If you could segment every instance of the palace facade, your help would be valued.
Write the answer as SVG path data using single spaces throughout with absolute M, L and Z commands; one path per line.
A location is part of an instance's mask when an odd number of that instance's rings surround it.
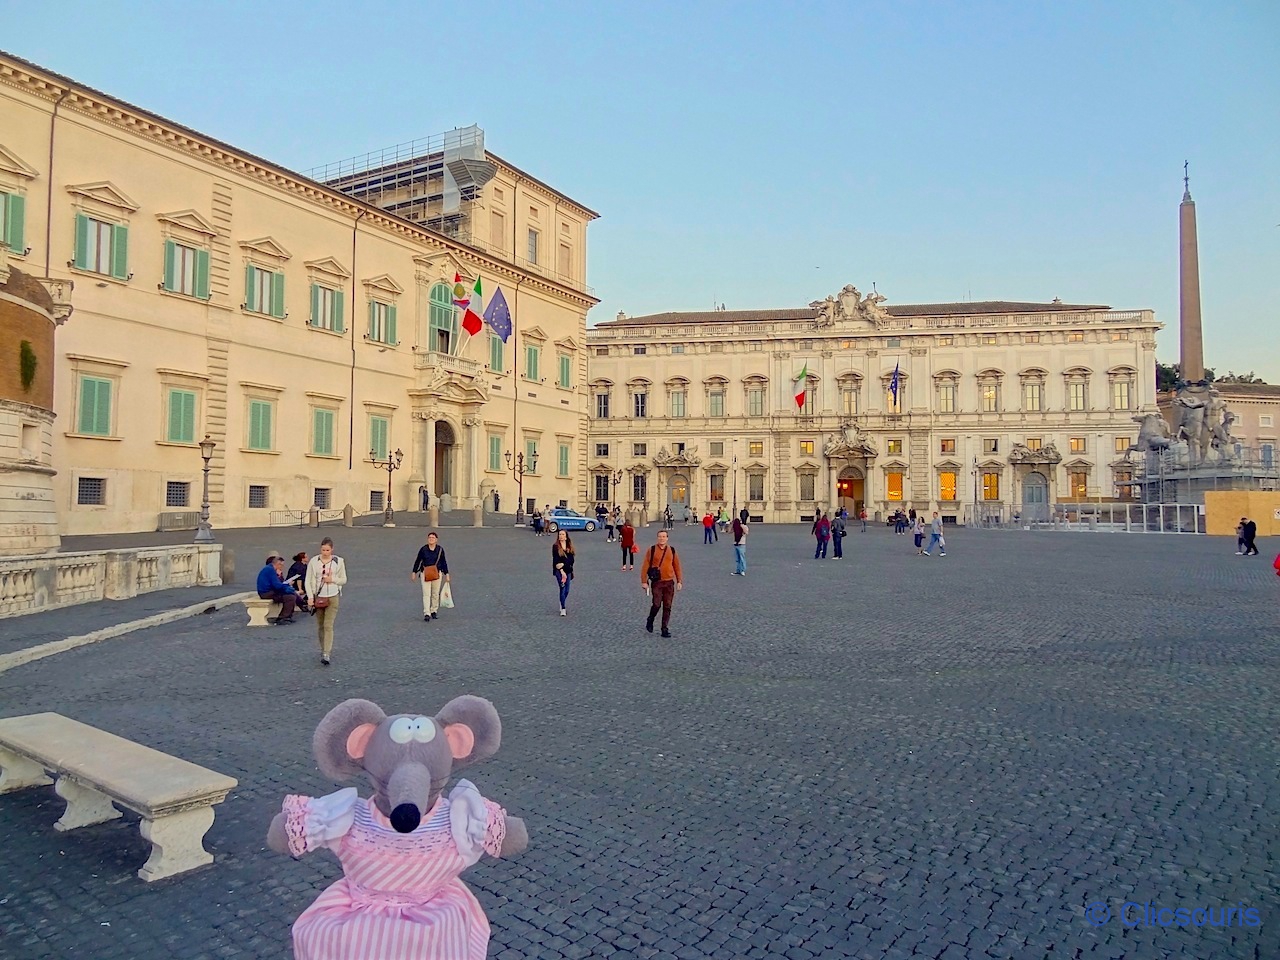
M 745 508 L 766 522 L 798 522 L 833 506 L 883 516 L 897 508 L 940 511 L 949 521 L 966 523 L 975 515 L 1046 516 L 1052 502 L 1129 496 L 1132 467 L 1126 455 L 1137 436 L 1135 417 L 1155 411 L 1155 320 L 1152 310 L 1113 310 L 1107 306 L 1008 302 L 890 305 L 851 286 L 821 302 L 794 309 L 671 313 L 615 319 L 588 330 L 591 497 L 649 512 Z
M 276 510 L 383 509 L 390 476 L 394 506 L 416 510 L 422 486 L 464 508 L 501 494 L 504 511 L 515 509 L 517 485 L 506 455 L 539 462 L 522 480 L 527 504 L 587 498 L 585 317 L 595 300 L 585 282 L 587 227 L 597 214 L 484 149 L 482 132 L 471 128 L 307 177 L 9 55 L 0 55 L 0 232 L 12 268 L 37 278 L 73 316 L 58 330 L 51 441 L 55 496 L 63 534 L 153 530 L 201 506 L 202 438 L 214 440 L 209 479 L 214 526 L 265 525 Z M 505 343 L 487 327 L 469 337 L 454 302 L 455 275 L 468 293 L 481 281 L 477 313 L 501 287 L 515 331 Z M 379 467 L 402 450 L 403 466 L 393 473 Z

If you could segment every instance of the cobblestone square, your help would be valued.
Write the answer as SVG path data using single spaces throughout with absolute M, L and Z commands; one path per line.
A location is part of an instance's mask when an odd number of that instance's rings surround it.
M 598 533 L 574 536 L 580 554 L 566 618 L 558 617 L 547 539 L 508 529 L 443 529 L 458 606 L 425 625 L 409 571 L 422 527 L 330 529 L 350 569 L 332 668 L 320 667 L 312 622 L 250 631 L 238 606 L 65 652 L 0 674 L 0 716 L 55 711 L 238 778 L 205 841 L 215 864 L 153 885 L 134 876 L 147 854 L 134 816 L 62 834 L 52 828 L 63 805 L 48 787 L 0 795 L 0 953 L 7 958 L 260 958 L 289 956 L 289 925 L 339 872 L 335 859 L 318 853 L 296 862 L 265 850 L 265 831 L 286 792 L 332 793 L 309 753 L 312 730 L 328 708 L 348 696 L 370 697 L 389 711 L 433 712 L 460 692 L 490 697 L 503 717 L 505 740 L 497 758 L 466 772 L 484 794 L 528 821 L 531 849 L 511 862 L 486 859 L 463 875 L 489 913 L 493 958 L 777 958 L 1268 958 L 1280 955 L 1278 683 L 1274 543 L 1252 560 L 1235 556 L 1232 541 L 1203 537 L 948 531 L 948 557 L 917 558 L 910 540 L 879 526 L 847 537 L 846 559 L 817 561 L 804 527 L 763 525 L 750 533 L 747 578 L 735 578 L 729 538 L 707 547 L 693 525 L 672 532 L 688 581 L 676 601 L 671 641 L 646 633 L 639 571 L 620 572 L 618 550 Z M 4 650 L 119 622 L 111 603 L 0 622 Z M 317 530 L 218 531 L 237 554 L 238 579 L 221 593 L 249 589 L 267 548 L 316 550 Z M 1125 900 L 1166 908 L 1257 908 L 1261 927 L 1124 925 Z M 174 606 L 204 599 L 182 591 Z

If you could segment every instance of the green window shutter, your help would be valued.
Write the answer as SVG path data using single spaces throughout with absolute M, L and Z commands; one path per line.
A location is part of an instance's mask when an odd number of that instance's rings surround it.
M 257 449 L 260 432 L 261 417 L 260 404 L 256 401 L 250 401 L 249 406 L 249 428 L 248 445 L 250 449 Z
M 181 442 L 183 433 L 183 404 L 182 400 L 183 392 L 178 390 L 170 390 L 168 394 L 169 402 L 167 440 L 171 442 Z
M 489 469 L 493 471 L 500 470 L 502 465 L 501 450 L 501 438 L 497 436 L 489 436 Z
M 367 328 L 366 333 L 370 339 L 374 339 L 375 331 L 376 303 L 371 300 L 368 305 Z
M 84 434 L 94 433 L 95 413 L 97 398 L 97 388 L 95 379 L 82 376 L 81 381 L 79 416 L 77 432 Z
M 81 381 L 81 400 L 78 433 L 109 437 L 111 430 L 111 381 L 92 377 L 83 377 Z
M 262 405 L 262 448 L 268 450 L 272 449 L 272 427 L 273 405 L 265 401 Z
M 318 455 L 333 455 L 333 426 L 334 422 L 333 411 L 318 409 L 314 411 L 314 429 L 313 452 Z
M 568 387 L 570 383 L 570 358 L 566 356 L 559 357 L 560 375 L 560 385 Z
M 268 401 L 255 400 L 250 402 L 250 427 L 249 448 L 257 450 L 270 450 L 272 437 L 272 404 Z
M 182 424 L 184 443 L 194 443 L 196 428 L 196 394 L 190 391 L 184 392 Z
M 207 301 L 210 297 L 210 255 L 208 250 L 197 250 L 195 268 L 195 297 Z
M 76 219 L 75 248 L 74 264 L 76 268 L 86 270 L 90 268 L 89 261 L 89 237 L 91 225 L 90 218 L 83 214 L 77 212 Z
M 111 274 L 114 278 L 127 280 L 129 275 L 128 264 L 128 226 L 117 224 L 112 226 L 112 251 Z
M 531 473 L 537 473 L 533 465 L 534 458 L 537 451 L 537 443 L 533 440 L 526 440 L 526 460 L 525 462 L 526 470 Z
M 388 446 L 388 421 L 381 417 L 370 417 L 370 447 L 375 459 L 386 459 Z
M 312 326 L 321 326 L 320 308 L 321 294 L 321 287 L 317 284 L 313 283 L 310 287 L 310 319 L 309 321 Z
M 176 291 L 175 275 L 176 265 L 176 243 L 171 240 L 166 240 L 164 246 L 164 276 L 163 283 L 165 291 Z
M 24 227 L 24 218 L 25 198 L 19 195 L 9 194 L 4 196 L 6 235 L 3 239 L 14 253 L 21 255 L 25 253 Z
M 501 339 L 495 336 L 490 336 L 490 369 L 496 372 L 502 372 L 502 366 L 504 357 L 503 352 L 503 344 Z
M 389 344 L 394 345 L 398 343 L 396 335 L 396 308 L 393 304 L 387 307 L 387 318 L 386 341 Z
M 334 330 L 338 332 L 344 332 L 344 311 L 345 295 L 343 291 L 339 290 L 334 292 L 333 302 Z
M 272 275 L 271 289 L 272 293 L 271 316 L 283 319 L 285 315 L 285 284 L 284 273 L 277 272 Z
M 559 444 L 559 476 L 567 476 L 569 472 L 570 450 L 570 446 L 563 444 Z
M 256 302 L 256 268 L 252 265 L 246 265 L 245 309 L 252 312 L 257 310 L 258 306 Z

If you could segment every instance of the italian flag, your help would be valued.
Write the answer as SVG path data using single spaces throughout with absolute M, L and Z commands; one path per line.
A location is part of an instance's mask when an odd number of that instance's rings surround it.
M 795 400 L 798 408 L 803 408 L 807 389 L 807 361 L 800 373 L 794 378 L 796 382 L 796 387 Z
M 475 311 L 482 304 L 482 290 L 480 277 L 478 274 L 471 295 L 467 301 L 462 322 L 462 327 L 471 336 L 476 336 L 482 328 L 483 322 L 480 314 Z

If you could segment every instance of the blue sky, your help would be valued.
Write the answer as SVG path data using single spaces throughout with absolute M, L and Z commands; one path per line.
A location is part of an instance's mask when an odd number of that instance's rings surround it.
M 791 306 L 810 302 L 848 283 L 877 288 L 896 303 L 994 299 L 1051 300 L 1154 308 L 1163 324 L 1158 354 L 1168 362 L 1177 356 L 1177 215 L 1183 159 L 1189 159 L 1198 214 L 1207 364 L 1280 381 L 1280 63 L 1280 3 L 628 3 L 242 2 L 176 7 L 169 3 L 90 3 L 5 4 L 0 47 L 297 170 L 471 123 L 483 126 L 490 149 L 603 214 L 590 229 L 589 279 L 601 300 L 588 322 L 662 310 Z

